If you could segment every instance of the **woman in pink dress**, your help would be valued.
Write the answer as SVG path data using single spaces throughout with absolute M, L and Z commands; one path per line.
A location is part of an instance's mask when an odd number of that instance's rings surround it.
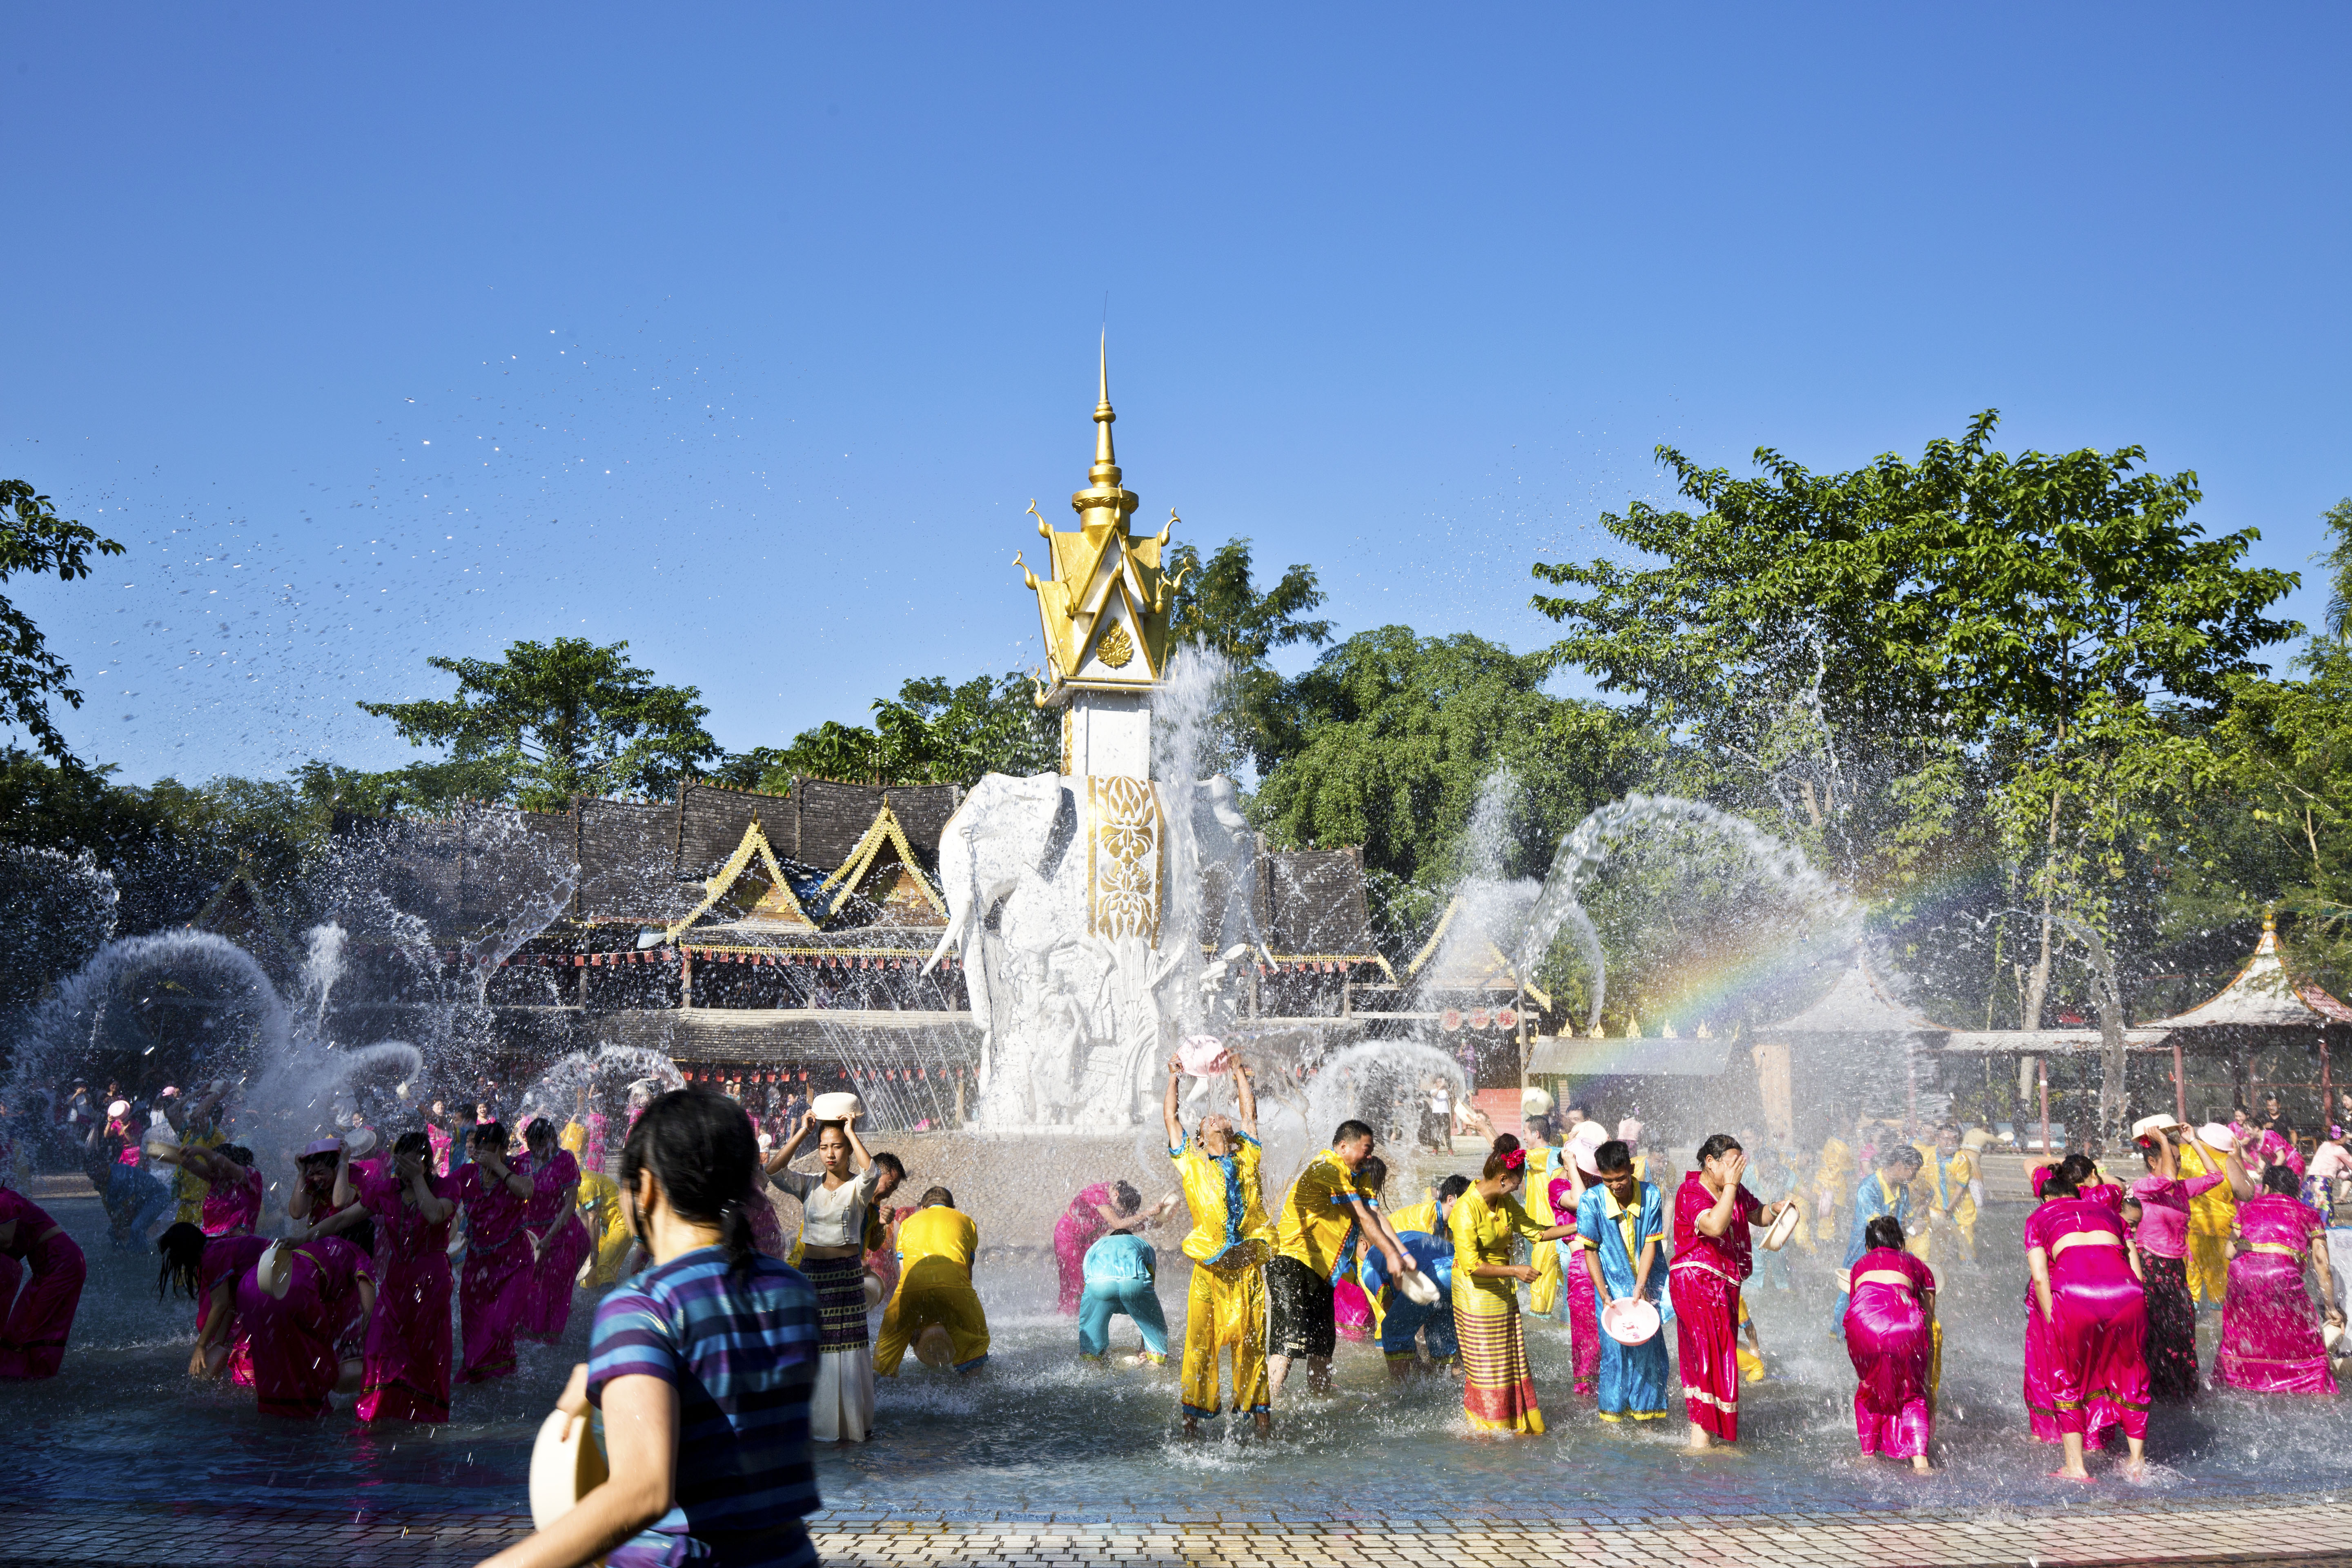
M 2200 1382 L 2195 1346 L 2196 1309 L 2186 1275 L 2190 1201 L 2227 1181 L 2240 1200 L 2255 1194 L 2234 1152 L 2223 1156 L 2226 1170 L 2180 1180 L 2170 1136 L 2174 1131 L 2159 1117 L 2147 1119 L 2134 1130 L 2147 1172 L 2132 1184 L 2123 1215 L 2131 1226 L 2144 1279 L 2148 1323 L 2147 1355 L 2153 1400 L 2181 1402 L 2195 1397 Z
M 2336 1387 L 2321 1331 L 2323 1314 L 2315 1310 L 2304 1284 L 2306 1267 L 2313 1272 L 2326 1307 L 2323 1321 L 2341 1326 L 2344 1316 L 2335 1306 L 2324 1219 L 2295 1196 L 2300 1179 L 2284 1161 L 2264 1170 L 2263 1194 L 2237 1205 L 2235 1235 L 2224 1245 L 2229 1259 L 2221 1332 L 2215 1361 L 2214 1384 L 2257 1392 L 2332 1395 Z
M 1115 1205 L 1112 1184 L 1096 1184 L 1081 1191 L 1056 1222 L 1054 1242 L 1059 1278 L 1058 1310 L 1062 1315 L 1075 1317 L 1078 1312 L 1085 1287 L 1083 1261 L 1087 1250 L 1121 1219 L 1120 1212 Z
M 450 1310 L 453 1283 L 447 1251 L 451 1221 L 457 1209 L 451 1179 L 431 1174 L 431 1142 L 425 1133 L 413 1131 L 401 1134 L 393 1146 L 390 1172 L 374 1163 L 357 1171 L 361 1201 L 375 1217 L 377 1302 L 364 1342 L 364 1372 L 356 1412 L 362 1422 L 387 1419 L 433 1423 L 447 1421 L 452 1346 Z
M 1740 1290 L 1752 1268 L 1751 1226 L 1770 1224 L 1782 1205 L 1764 1205 L 1743 1184 L 1748 1158 L 1740 1143 L 1728 1133 L 1711 1134 L 1697 1150 L 1698 1168 L 1684 1178 L 1675 1192 L 1671 1221 L 1673 1250 L 1667 1280 L 1677 1337 L 1677 1361 L 1690 1428 L 1687 1447 L 1696 1451 L 1738 1441 L 1740 1373 L 1737 1357 Z
M 201 1208 L 200 1232 L 208 1237 L 250 1235 L 257 1220 L 266 1186 L 249 1149 L 228 1143 L 213 1149 L 195 1144 L 173 1145 L 158 1143 L 150 1147 L 150 1156 L 162 1164 L 175 1165 L 207 1184 Z
M 477 1124 L 469 1151 L 472 1156 L 458 1180 L 455 1195 L 467 1212 L 467 1241 L 458 1289 L 463 1353 L 458 1381 L 477 1382 L 511 1375 L 516 1370 L 514 1342 L 526 1306 L 531 1279 L 532 1248 L 525 1229 L 526 1207 L 534 1189 L 529 1173 L 510 1168 L 506 1156 L 511 1139 L 503 1123 L 487 1120 Z
M 1864 1234 L 1867 1249 L 1851 1268 L 1852 1292 L 1844 1320 L 1845 1344 L 1859 1381 L 1853 1405 L 1861 1454 L 1908 1460 L 1917 1473 L 1928 1473 L 1937 1368 L 1935 1308 L 1936 1278 L 1927 1264 L 1906 1250 L 1901 1222 L 1889 1215 L 1871 1219 Z
M 2145 1353 L 2147 1318 L 2142 1284 L 2119 1217 L 2102 1199 L 2082 1197 L 2069 1159 L 2043 1184 L 2043 1202 L 2027 1219 L 2024 1235 L 2034 1309 L 2044 1331 L 2049 1396 L 2064 1456 L 2061 1477 L 2088 1480 L 2083 1456 L 2095 1436 L 2119 1425 L 2130 1450 L 2126 1473 L 2135 1479 L 2143 1473 L 2149 1383 Z
M 1580 1397 L 1597 1397 L 1600 1352 L 1597 1294 L 1581 1256 L 1585 1244 L 1580 1233 L 1555 1244 L 1561 1249 L 1562 1288 L 1567 1299 L 1570 1324 L 1573 1392 Z M 1592 1155 L 1598 1142 L 1573 1135 L 1567 1147 L 1562 1174 L 1550 1181 L 1549 1194 L 1555 1215 L 1576 1215 L 1584 1190 L 1598 1182 L 1598 1170 Z
M 23 1286 L 12 1302 L 0 1299 L 0 1381 L 36 1380 L 56 1375 L 61 1363 L 86 1277 L 86 1260 L 80 1248 L 45 1212 L 14 1188 L 0 1188 L 0 1255 L 16 1263 Z
M 182 1222 L 169 1227 L 158 1243 L 164 1258 L 159 1280 L 159 1295 L 173 1288 L 197 1304 L 197 1341 L 188 1366 L 190 1377 L 207 1378 L 226 1373 L 236 1386 L 253 1386 L 249 1336 L 236 1320 L 235 1289 L 237 1279 L 252 1268 L 270 1244 L 267 1239 L 247 1236 L 208 1237 L 195 1226 Z
M 355 1391 L 364 1370 L 355 1359 L 347 1364 L 340 1350 L 354 1324 L 368 1321 L 373 1309 L 374 1287 L 369 1259 L 354 1245 L 338 1236 L 308 1241 L 271 1243 L 254 1268 L 244 1272 L 236 1284 L 236 1314 L 249 1336 L 257 1405 L 263 1415 L 312 1420 L 327 1413 L 331 1393 Z
M 577 1212 L 582 1171 L 572 1152 L 557 1146 L 556 1129 L 543 1115 L 528 1123 L 525 1130 L 532 1189 L 524 1215 L 533 1257 L 530 1283 L 519 1331 L 527 1338 L 550 1343 L 561 1338 L 571 1312 L 577 1273 L 592 1245 Z

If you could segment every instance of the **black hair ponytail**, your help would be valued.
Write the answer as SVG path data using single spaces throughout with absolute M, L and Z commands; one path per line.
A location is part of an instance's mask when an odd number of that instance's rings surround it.
M 695 1087 L 663 1093 L 646 1106 L 629 1132 L 620 1161 L 619 1180 L 624 1190 L 635 1192 L 640 1173 L 650 1171 L 670 1208 L 684 1221 L 718 1226 L 730 1269 L 745 1268 L 757 1254 L 748 1204 L 759 1200 L 751 1190 L 758 1160 L 756 1135 L 748 1115 L 737 1102 L 709 1089 Z

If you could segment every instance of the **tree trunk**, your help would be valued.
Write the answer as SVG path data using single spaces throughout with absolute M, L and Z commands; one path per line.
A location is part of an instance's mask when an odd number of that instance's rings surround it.
M 2039 1030 L 2042 1026 L 2042 1010 L 2053 959 L 2053 890 L 2046 882 L 2039 926 L 2039 951 L 2029 982 L 2024 1013 L 2020 1027 L 2028 1030 Z M 2054 858 L 2062 793 L 2053 791 L 2046 833 L 2046 856 Z

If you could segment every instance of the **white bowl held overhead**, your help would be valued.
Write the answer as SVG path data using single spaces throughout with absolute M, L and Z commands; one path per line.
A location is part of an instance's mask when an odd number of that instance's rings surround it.
M 816 1121 L 843 1121 L 854 1115 L 863 1116 L 864 1109 L 862 1100 L 854 1092 L 835 1091 L 817 1095 L 812 1100 L 810 1110 L 811 1118 Z

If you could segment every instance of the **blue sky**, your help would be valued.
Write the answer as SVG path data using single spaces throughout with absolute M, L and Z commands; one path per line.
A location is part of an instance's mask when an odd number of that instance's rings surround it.
M 1761 443 L 1820 468 L 1918 447 L 1998 405 L 2006 448 L 2144 444 L 2155 467 L 2200 472 L 2208 529 L 2260 528 L 2263 563 L 2305 567 L 2322 509 L 2352 489 L 2347 392 L 2352 122 L 2341 112 L 2352 11 L 2330 6 L 1275 7 L 482 7 L 16 5 L 0 16 L 0 153 L 9 204 L 0 466 L 131 548 L 84 584 L 13 583 L 90 695 L 67 732 L 129 780 L 278 772 L 311 755 L 385 766 L 415 754 L 352 702 L 446 690 L 422 660 L 565 634 L 621 640 L 664 679 L 700 686 L 724 744 L 775 743 L 921 676 L 1035 664 L 1034 611 L 1012 566 L 1032 497 L 1060 524 L 1089 458 L 1095 340 L 1107 294 L 1121 459 L 1144 510 L 1205 545 L 1247 534 L 1264 568 L 1312 562 L 1343 633 L 1392 622 L 1540 646 L 1528 563 L 1601 550 L 1598 513 L 1664 490 L 1649 454 L 1659 441 L 1736 468 Z

